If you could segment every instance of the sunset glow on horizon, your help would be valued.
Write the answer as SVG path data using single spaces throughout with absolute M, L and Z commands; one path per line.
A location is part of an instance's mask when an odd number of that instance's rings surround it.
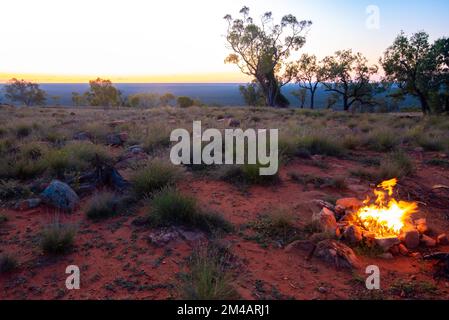
M 99 77 L 106 78 L 118 83 L 205 83 L 237 83 L 251 81 L 234 65 L 225 64 L 224 60 L 229 51 L 225 45 L 226 22 L 222 18 L 227 12 L 237 18 L 240 7 L 247 5 L 256 22 L 265 11 L 272 11 L 276 22 L 280 21 L 283 15 L 291 13 L 301 20 L 312 20 L 313 24 L 307 36 L 306 45 L 292 56 L 292 60 L 303 53 L 315 53 L 320 59 L 338 50 L 350 48 L 363 53 L 373 65 L 402 29 L 408 34 L 424 29 L 435 39 L 444 35 L 449 26 L 446 15 L 449 10 L 449 4 L 446 0 L 420 1 L 414 0 L 406 2 L 392 1 L 319 0 L 315 1 L 295 0 L 270 1 L 250 0 L 209 1 L 203 0 L 184 1 L 178 0 L 155 1 L 135 0 L 39 0 L 2 0 L 0 4 L 2 15 L 0 22 L 0 84 L 14 77 L 44 83 L 80 83 Z M 365 24 L 367 17 L 366 8 L 370 5 L 377 5 L 380 11 L 380 29 L 370 30 Z

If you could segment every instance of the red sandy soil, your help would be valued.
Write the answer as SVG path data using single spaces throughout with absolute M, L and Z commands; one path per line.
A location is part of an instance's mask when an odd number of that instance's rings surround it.
M 0 299 L 157 299 L 178 298 L 178 273 L 187 271 L 186 261 L 196 244 L 182 240 L 171 242 L 161 249 L 148 242 L 149 229 L 132 224 L 136 216 L 120 216 L 97 223 L 87 220 L 82 205 L 79 210 L 70 215 L 63 215 L 63 220 L 79 224 L 74 251 L 62 257 L 49 257 L 41 253 L 38 243 L 38 232 L 56 213 L 47 207 L 29 211 L 4 211 L 10 220 L 0 229 L 0 235 L 7 252 L 12 252 L 19 258 L 20 268 L 16 271 L 0 276 Z M 363 266 L 374 264 L 380 267 L 382 293 L 367 291 L 357 278 L 356 274 L 365 278 L 364 268 L 351 272 L 334 268 L 314 258 L 307 260 L 307 253 L 301 251 L 288 253 L 275 245 L 264 247 L 236 232 L 225 237 L 238 264 L 234 274 L 236 278 L 234 285 L 241 297 L 247 299 L 351 299 L 378 298 L 387 299 L 418 298 L 449 299 L 449 281 L 437 281 L 433 279 L 432 263 L 411 257 L 396 257 L 391 260 L 359 256 Z M 363 200 L 372 188 L 369 184 L 356 178 L 347 178 L 348 190 L 343 191 L 330 188 L 317 189 L 312 186 L 305 187 L 289 179 L 288 173 L 313 174 L 322 177 L 348 176 L 347 169 L 362 166 L 356 162 L 327 157 L 328 169 L 320 169 L 308 160 L 296 160 L 281 168 L 281 184 L 270 186 L 254 186 L 244 190 L 228 183 L 191 175 L 179 185 L 180 189 L 197 197 L 201 203 L 222 213 L 230 221 L 237 226 L 256 220 L 259 214 L 273 207 L 287 208 L 297 215 L 299 226 L 308 223 L 314 210 L 319 210 L 312 200 L 355 196 Z M 417 175 L 400 182 L 405 192 L 419 181 L 419 188 L 428 191 L 436 184 L 449 184 L 449 172 L 437 167 L 418 165 Z M 449 208 L 433 207 L 432 203 L 420 204 L 420 211 L 415 217 L 425 217 L 434 233 L 449 232 L 449 222 L 444 214 L 449 214 Z M 421 292 L 391 291 L 391 285 L 400 278 L 406 282 L 431 284 L 437 287 L 437 293 Z M 68 291 L 65 287 L 65 267 L 72 264 L 77 265 L 81 268 L 81 289 Z M 432 251 L 449 251 L 449 247 L 438 247 Z M 137 216 L 143 216 L 148 209 L 142 207 Z M 420 253 L 432 252 L 425 248 L 419 248 Z M 437 196 L 447 198 L 448 193 Z

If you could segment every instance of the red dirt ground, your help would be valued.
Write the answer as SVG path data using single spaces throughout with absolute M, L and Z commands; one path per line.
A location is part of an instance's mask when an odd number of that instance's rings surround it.
M 20 268 L 12 273 L 0 275 L 0 299 L 158 299 L 177 298 L 178 273 L 186 270 L 185 258 L 190 255 L 195 244 L 182 240 L 171 242 L 165 247 L 158 248 L 147 241 L 150 229 L 134 225 L 135 216 L 120 216 L 97 223 L 87 220 L 82 206 L 74 214 L 61 216 L 63 220 L 79 224 L 74 251 L 63 257 L 49 257 L 41 253 L 38 243 L 38 231 L 58 213 L 48 208 L 22 212 L 9 210 L 4 212 L 10 220 L 0 230 L 3 252 L 12 252 L 19 258 Z M 286 253 L 284 249 L 271 245 L 264 247 L 236 232 L 225 237 L 238 262 L 238 268 L 233 272 L 236 277 L 234 285 L 241 297 L 245 299 L 350 299 L 379 298 L 385 299 L 418 298 L 449 299 L 449 281 L 435 281 L 432 276 L 432 264 L 413 257 L 396 257 L 391 260 L 359 256 L 363 266 L 374 264 L 380 267 L 382 292 L 368 292 L 363 286 L 365 275 L 364 268 L 353 273 L 333 268 L 314 258 L 308 261 L 305 252 Z M 372 188 L 369 184 L 356 178 L 347 178 L 348 190 L 337 190 L 330 188 L 317 189 L 312 186 L 306 187 L 291 180 L 287 173 L 312 174 L 322 177 L 348 176 L 348 168 L 355 168 L 362 165 L 353 161 L 328 158 L 329 168 L 323 170 L 306 160 L 296 160 L 281 168 L 281 184 L 272 186 L 256 186 L 243 190 L 230 184 L 205 177 L 201 178 L 190 175 L 179 186 L 181 190 L 197 197 L 201 203 L 220 212 L 236 226 L 254 221 L 259 214 L 270 208 L 282 207 L 294 212 L 298 219 L 298 225 L 304 225 L 309 221 L 313 211 L 319 210 L 312 200 L 353 196 L 363 199 Z M 449 184 L 449 172 L 434 167 L 419 165 L 416 176 L 401 181 L 399 186 L 405 193 L 419 181 L 419 187 L 428 191 L 436 184 Z M 420 211 L 415 217 L 426 217 L 434 233 L 449 232 L 449 221 L 444 218 L 449 209 L 433 207 L 431 203 L 420 204 Z M 65 267 L 72 264 L 77 265 L 81 268 L 81 289 L 68 291 L 65 287 Z M 390 287 L 399 279 L 418 285 L 411 294 L 406 287 L 394 292 Z M 143 216 L 148 209 L 142 207 L 137 216 Z M 434 198 L 436 203 L 443 197 L 448 197 L 447 193 Z M 449 247 L 439 247 L 436 251 L 449 251 Z M 421 248 L 419 252 L 428 253 L 429 249 Z M 435 286 L 438 290 L 428 289 Z

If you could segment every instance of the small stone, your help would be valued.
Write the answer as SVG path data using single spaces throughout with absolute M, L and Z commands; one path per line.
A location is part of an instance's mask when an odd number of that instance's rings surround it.
M 318 214 L 314 214 L 312 218 L 312 221 L 318 223 L 322 231 L 326 232 L 335 233 L 335 232 L 337 228 L 337 222 L 335 217 L 334 212 L 326 208 L 323 208 Z
M 440 245 L 449 245 L 449 236 L 448 238 L 447 234 L 443 233 L 444 234 L 440 234 L 437 238 L 437 243 Z
M 337 200 L 336 205 L 345 208 L 345 210 L 357 210 L 361 207 L 363 206 L 363 202 L 356 198 L 344 198 Z
M 422 243 L 427 247 L 435 247 L 437 243 L 434 239 L 426 235 L 422 235 L 421 240 Z
M 328 290 L 324 287 L 319 287 L 317 288 L 318 292 L 323 293 L 323 294 L 328 292 Z
M 375 243 L 385 251 L 383 252 L 385 252 L 389 251 L 392 247 L 400 243 L 400 240 L 396 237 L 392 237 L 388 238 L 377 238 L 375 239 Z
M 401 243 L 401 244 L 398 245 L 398 248 L 401 255 L 407 256 L 409 255 L 409 251 L 405 245 Z
M 422 147 L 418 147 L 414 148 L 415 153 L 416 152 L 420 152 L 418 153 L 424 152 L 424 148 Z
M 341 206 L 342 205 L 338 205 L 336 206 L 335 207 L 335 213 L 339 215 L 340 216 L 344 216 L 346 212 L 346 211 L 345 207 Z
M 390 248 L 389 252 L 395 256 L 399 255 L 400 253 L 399 249 L 399 245 L 394 245 L 394 246 Z
M 360 264 L 355 254 L 352 249 L 340 242 L 334 240 L 328 239 L 329 240 L 324 240 L 318 243 L 314 251 L 314 255 L 324 261 L 332 265 L 337 268 L 345 268 L 349 269 L 358 268 Z
M 427 222 L 425 218 L 423 218 L 421 219 L 415 220 L 414 222 L 416 226 L 416 228 L 420 234 L 424 234 L 428 232 L 429 230 L 428 225 L 427 227 Z
M 90 141 L 91 139 L 91 137 L 89 133 L 85 132 L 78 132 L 80 133 L 76 133 L 73 137 L 74 140 L 85 141 Z
M 363 237 L 360 228 L 354 225 L 351 225 L 347 227 L 343 233 L 343 236 L 349 243 L 354 244 L 361 242 Z
M 420 236 L 419 232 L 415 229 L 411 229 L 411 228 L 404 231 L 403 232 L 401 238 L 405 245 L 408 249 L 414 249 L 418 247 L 419 245 L 420 240 Z
M 382 254 L 381 253 L 378 257 L 382 259 L 389 260 L 394 259 L 394 257 L 392 253 L 388 252 Z
M 15 209 L 23 211 L 26 210 L 33 209 L 39 206 L 41 203 L 42 202 L 40 198 L 32 198 L 34 199 L 29 199 L 21 201 L 16 204 Z
M 421 257 L 421 254 L 418 252 L 414 252 L 410 254 L 412 257 L 417 259 Z
M 287 253 L 293 253 L 299 251 L 311 252 L 314 248 L 315 246 L 313 242 L 308 240 L 297 240 L 287 245 L 284 250 Z
M 240 121 L 235 119 L 231 119 L 233 118 L 229 119 L 228 118 L 227 125 L 227 126 L 232 127 L 236 127 L 240 126 Z

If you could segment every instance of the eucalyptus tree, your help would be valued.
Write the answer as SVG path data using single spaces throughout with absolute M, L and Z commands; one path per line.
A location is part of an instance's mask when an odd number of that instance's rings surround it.
M 377 73 L 378 69 L 376 65 L 369 66 L 366 58 L 360 53 L 354 53 L 350 50 L 336 51 L 335 55 L 325 57 L 322 62 L 323 64 L 321 74 L 323 84 L 327 91 L 337 94 L 342 98 L 343 104 L 343 109 L 346 111 L 350 109 L 353 104 L 357 102 L 362 105 L 369 105 L 374 103 L 372 98 L 375 84 L 371 80 L 372 76 Z
M 232 63 L 237 65 L 242 73 L 250 76 L 255 79 L 260 87 L 265 98 L 266 105 L 273 107 L 286 107 L 290 104 L 287 99 L 281 92 L 281 87 L 292 80 L 294 75 L 291 68 L 286 68 L 287 60 L 292 52 L 299 50 L 305 43 L 305 33 L 310 26 L 312 21 L 300 21 L 294 16 L 290 14 L 283 17 L 279 23 L 274 23 L 272 13 L 267 11 L 262 17 L 259 24 L 255 23 L 253 18 L 249 14 L 249 7 L 244 7 L 240 10 L 241 18 L 237 19 L 233 19 L 231 15 L 227 15 L 223 18 L 228 22 L 228 26 L 226 38 L 228 47 L 234 52 L 227 56 L 224 63 Z

